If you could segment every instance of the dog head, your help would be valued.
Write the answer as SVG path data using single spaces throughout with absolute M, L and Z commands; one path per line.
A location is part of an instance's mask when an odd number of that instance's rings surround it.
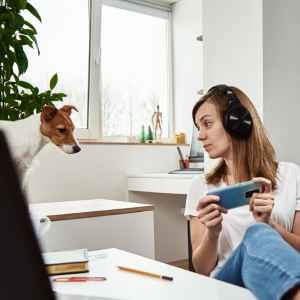
M 74 135 L 74 131 L 75 127 L 70 117 L 71 113 L 73 109 L 78 111 L 75 107 L 70 105 L 66 105 L 59 109 L 53 106 L 45 105 L 41 113 L 41 125 L 40 129 L 42 134 L 50 139 L 52 142 L 66 153 L 69 154 L 77 153 L 81 150 L 76 139 Z

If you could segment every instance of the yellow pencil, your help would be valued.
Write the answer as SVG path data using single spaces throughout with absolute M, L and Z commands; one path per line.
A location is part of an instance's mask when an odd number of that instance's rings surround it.
M 165 276 L 166 275 L 161 275 L 144 271 L 130 268 L 121 266 L 118 266 L 119 270 L 127 271 L 130 272 L 142 275 L 153 277 L 165 280 L 172 281 L 173 279 L 173 277 Z

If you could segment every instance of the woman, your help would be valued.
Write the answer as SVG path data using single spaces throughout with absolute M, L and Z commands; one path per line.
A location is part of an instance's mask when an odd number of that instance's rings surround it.
M 199 139 L 210 158 L 220 158 L 220 162 L 211 173 L 207 174 L 205 181 L 196 178 L 193 182 L 187 197 L 185 215 L 190 217 L 194 268 L 199 273 L 212 276 L 218 279 L 250 289 L 260 299 L 300 299 L 300 230 L 300 169 L 297 165 L 290 163 L 277 163 L 275 159 L 275 152 L 267 137 L 262 123 L 255 108 L 247 96 L 239 89 L 221 84 L 210 89 L 195 105 L 193 109 L 193 120 L 199 131 Z M 263 188 L 262 192 L 253 194 L 248 205 L 227 211 L 226 209 L 218 205 L 219 197 L 212 195 L 206 195 L 207 191 L 218 187 L 254 179 L 262 184 Z

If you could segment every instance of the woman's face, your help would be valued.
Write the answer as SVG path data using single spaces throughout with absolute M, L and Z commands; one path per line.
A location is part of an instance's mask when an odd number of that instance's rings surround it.
M 215 105 L 209 102 L 205 102 L 205 103 L 201 105 L 196 114 L 196 121 L 199 131 L 198 140 L 202 143 L 203 147 L 208 154 L 210 158 L 222 158 L 227 159 L 231 158 L 232 150 L 231 138 L 228 133 L 224 129 L 222 121 L 218 112 Z

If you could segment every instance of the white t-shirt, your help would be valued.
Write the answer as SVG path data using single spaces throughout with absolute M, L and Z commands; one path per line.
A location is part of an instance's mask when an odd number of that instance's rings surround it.
M 277 188 L 273 193 L 275 199 L 275 203 L 271 217 L 271 219 L 285 227 L 290 232 L 292 229 L 295 211 L 300 210 L 300 167 L 294 163 L 280 162 L 278 166 L 277 181 Z M 243 238 L 246 229 L 252 224 L 256 222 L 249 210 L 249 205 L 244 206 L 229 210 L 227 214 L 223 214 L 222 230 L 219 237 L 218 252 L 218 263 L 214 270 L 211 272 L 210 276 L 212 276 L 220 269 L 232 252 L 239 244 Z M 216 188 L 214 185 L 208 185 L 202 177 L 197 176 L 193 180 L 186 198 L 185 215 L 186 217 L 197 216 L 196 208 L 199 201 L 209 190 Z M 224 183 L 219 186 L 225 186 L 225 183 Z

